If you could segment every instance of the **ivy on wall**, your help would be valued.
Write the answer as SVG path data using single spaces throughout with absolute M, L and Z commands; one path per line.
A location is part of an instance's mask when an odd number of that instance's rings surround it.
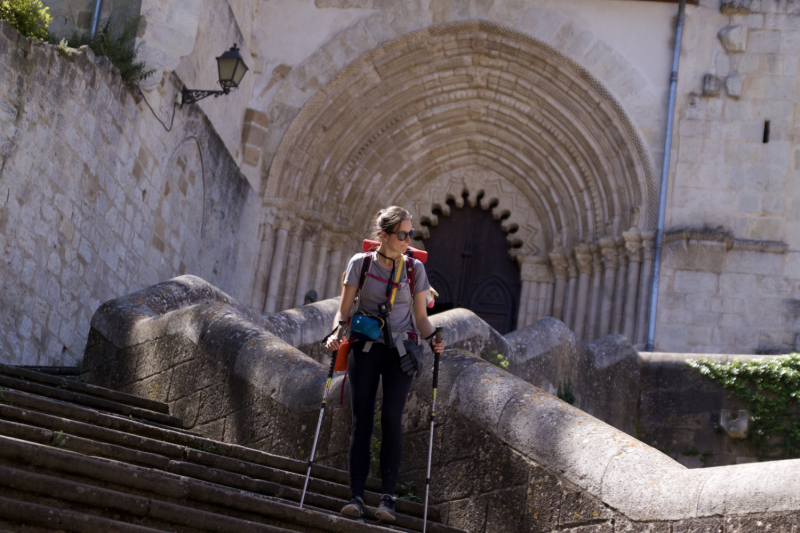
M 717 382 L 741 400 L 747 403 L 751 420 L 744 443 L 757 451 L 759 459 L 780 457 L 785 458 L 800 458 L 800 354 L 796 354 L 743 361 L 719 362 L 704 358 L 699 361 L 687 360 L 687 364 L 705 376 Z

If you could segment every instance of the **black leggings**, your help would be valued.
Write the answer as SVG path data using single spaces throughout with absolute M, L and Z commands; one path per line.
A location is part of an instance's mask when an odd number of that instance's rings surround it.
M 402 432 L 401 427 L 402 415 L 413 378 L 401 371 L 399 355 L 396 350 L 390 349 L 381 343 L 374 343 L 369 352 L 363 353 L 364 341 L 356 341 L 353 346 L 348 363 L 352 409 L 352 430 L 349 451 L 349 468 L 351 495 L 363 497 L 366 481 L 370 466 L 370 444 L 372 435 L 376 395 L 380 377 L 383 384 L 383 400 L 381 416 L 382 439 L 380 461 L 383 493 L 393 495 L 397 481 L 402 451 Z

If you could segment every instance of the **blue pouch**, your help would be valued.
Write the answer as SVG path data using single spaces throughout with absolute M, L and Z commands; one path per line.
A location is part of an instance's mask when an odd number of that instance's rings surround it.
M 353 317 L 351 323 L 351 331 L 365 336 L 374 341 L 378 340 L 383 331 L 383 320 L 378 317 L 370 316 L 358 311 Z

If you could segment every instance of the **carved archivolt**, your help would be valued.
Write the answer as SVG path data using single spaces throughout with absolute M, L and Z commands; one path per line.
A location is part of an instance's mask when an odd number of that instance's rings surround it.
M 395 202 L 405 207 L 412 213 L 423 238 L 429 238 L 429 229 L 422 224 L 438 225 L 438 216 L 433 212 L 439 210 L 447 217 L 450 213 L 450 208 L 447 202 L 452 200 L 458 208 L 463 207 L 465 201 L 473 207 L 479 204 L 484 210 L 490 209 L 495 220 L 500 220 L 502 229 L 506 234 L 512 257 L 538 254 L 544 247 L 540 223 L 530 202 L 524 193 L 507 181 L 491 172 L 478 169 L 466 169 L 439 176 L 423 190 L 416 191 L 409 195 L 404 195 Z
M 466 21 L 427 28 L 381 45 L 342 70 L 305 105 L 286 134 L 270 170 L 266 195 L 299 204 L 299 213 L 314 213 L 356 232 L 365 229 L 376 210 L 412 190 L 431 196 L 441 177 L 472 169 L 489 169 L 506 190 L 516 190 L 530 205 L 531 217 L 540 223 L 542 244 L 527 244 L 549 254 L 556 235 L 562 235 L 567 251 L 583 240 L 593 241 L 602 236 L 618 237 L 633 225 L 644 231 L 652 225 L 656 207 L 654 179 L 643 143 L 621 106 L 589 72 L 550 46 L 501 25 L 479 21 Z M 523 227 L 524 220 L 505 221 Z

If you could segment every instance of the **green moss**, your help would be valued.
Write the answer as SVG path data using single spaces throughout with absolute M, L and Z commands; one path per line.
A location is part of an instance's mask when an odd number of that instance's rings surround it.
M 786 356 L 770 357 L 764 359 L 744 361 L 738 360 L 726 363 L 703 359 L 699 361 L 687 360 L 687 364 L 705 376 L 717 382 L 747 404 L 750 415 L 750 423 L 747 436 L 744 443 L 756 451 L 760 460 L 767 457 L 800 458 L 800 354 L 791 354 Z
M 573 405 L 576 399 L 574 395 L 573 384 L 570 377 L 566 379 L 568 380 L 559 381 L 557 391 L 557 397 L 562 400 L 571 405 Z
M 6 21 L 18 30 L 22 34 L 28 37 L 43 39 L 49 39 L 49 26 L 52 21 L 52 17 L 49 13 L 49 8 L 43 6 L 40 0 L 0 0 L 0 20 Z

